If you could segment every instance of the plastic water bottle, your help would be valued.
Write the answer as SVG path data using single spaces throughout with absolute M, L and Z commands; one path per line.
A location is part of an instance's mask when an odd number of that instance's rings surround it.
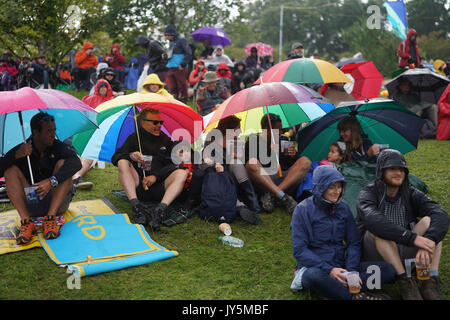
M 378 144 L 380 151 L 387 149 L 389 149 L 389 144 Z
M 231 236 L 220 236 L 219 239 L 223 244 L 226 244 L 233 247 L 243 247 L 244 245 L 244 241 L 238 238 Z

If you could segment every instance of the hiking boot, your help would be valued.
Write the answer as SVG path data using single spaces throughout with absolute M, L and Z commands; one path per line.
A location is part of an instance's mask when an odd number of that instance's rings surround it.
M 269 213 L 271 213 L 274 211 L 275 207 L 274 203 L 275 197 L 272 193 L 268 192 L 267 192 L 263 194 L 260 199 L 262 211 Z
M 443 298 L 440 292 L 440 278 L 437 276 L 433 276 L 428 280 L 426 280 L 422 281 L 422 285 L 420 289 L 420 292 L 424 300 L 443 300 Z
M 281 200 L 280 198 L 280 204 L 287 210 L 289 214 L 292 214 L 296 207 L 298 203 L 289 195 L 287 194 L 285 194 Z
M 160 229 L 160 225 L 161 221 L 165 220 L 166 216 L 167 205 L 163 203 L 159 203 L 158 205 L 151 210 L 150 215 L 151 217 L 148 223 L 148 225 L 153 231 L 157 231 Z
M 73 184 L 77 190 L 88 190 L 92 189 L 93 185 L 93 183 L 91 182 L 83 181 L 85 180 L 81 177 L 79 177 L 73 180 Z
M 262 221 L 259 216 L 258 216 L 256 211 L 253 211 L 246 207 L 244 207 L 239 210 L 239 213 L 242 219 L 250 224 L 257 225 L 262 224 Z
M 371 300 L 375 301 L 386 300 L 391 300 L 391 299 L 388 295 L 379 293 L 364 292 L 360 292 L 360 293 L 355 294 L 352 296 L 352 300 Z
M 140 224 L 145 226 L 148 222 L 150 218 L 149 214 L 146 207 L 141 203 L 140 202 L 133 206 L 132 205 L 133 218 L 135 224 Z
M 397 279 L 399 290 L 403 300 L 423 300 L 416 283 L 414 279 L 415 278 L 408 277 L 404 276 L 406 277 L 401 277 Z
M 44 217 L 43 226 L 43 235 L 46 240 L 55 239 L 59 236 L 59 229 L 57 225 L 55 216 L 48 216 L 48 215 Z
M 18 245 L 22 245 L 27 243 L 31 241 L 32 237 L 36 234 L 36 231 L 34 223 L 29 219 L 26 219 L 21 222 L 20 232 L 16 240 L 16 241 Z

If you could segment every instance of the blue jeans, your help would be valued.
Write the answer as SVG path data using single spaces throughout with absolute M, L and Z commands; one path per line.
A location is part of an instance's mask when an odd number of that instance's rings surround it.
M 347 287 L 343 286 L 340 282 L 332 278 L 320 268 L 313 267 L 307 269 L 302 276 L 302 283 L 303 289 L 308 289 L 320 296 L 336 300 L 351 300 L 353 296 L 349 292 Z M 360 276 L 362 283 L 361 291 L 367 291 L 367 280 L 371 275 L 366 272 L 368 266 L 375 265 L 380 268 L 381 277 L 380 282 L 383 284 L 392 281 L 395 277 L 395 271 L 392 265 L 386 262 L 376 261 L 378 262 L 362 262 L 360 265 Z

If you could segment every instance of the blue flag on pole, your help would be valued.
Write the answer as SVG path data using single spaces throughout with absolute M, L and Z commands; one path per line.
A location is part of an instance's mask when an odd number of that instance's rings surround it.
M 402 40 L 406 40 L 407 31 L 407 27 L 406 8 L 405 4 L 402 0 L 400 1 L 387 1 L 382 5 L 386 8 L 388 15 L 387 19 L 391 24 L 393 28 L 393 33 Z

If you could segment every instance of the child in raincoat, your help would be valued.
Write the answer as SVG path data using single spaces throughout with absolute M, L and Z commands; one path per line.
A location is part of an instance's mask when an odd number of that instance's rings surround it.
M 142 93 L 154 93 L 173 98 L 173 96 L 165 89 L 164 84 L 160 79 L 157 74 L 153 73 L 149 75 L 148 75 L 142 86 Z

